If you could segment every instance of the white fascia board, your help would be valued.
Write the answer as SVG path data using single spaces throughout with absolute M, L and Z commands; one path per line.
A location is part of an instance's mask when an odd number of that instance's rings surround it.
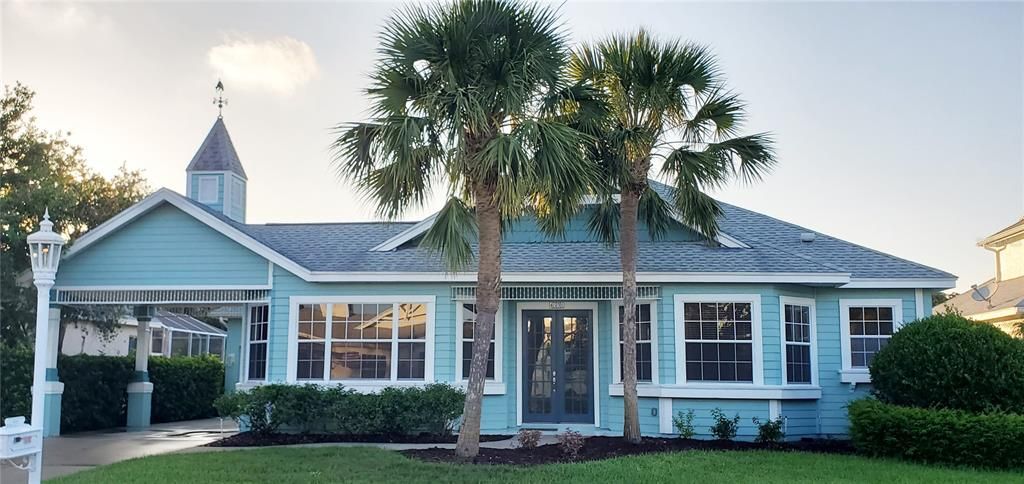
M 250 250 L 306 280 L 310 280 L 310 271 L 259 242 L 222 220 L 190 202 L 183 196 L 167 188 L 162 188 L 140 202 L 125 210 L 81 237 L 64 254 L 64 258 L 69 258 L 133 220 L 166 202 L 172 205 Z
M 1016 319 L 1022 314 L 1024 314 L 1024 308 L 1016 307 L 1011 307 L 979 313 L 967 315 L 965 316 L 971 319 L 978 321 L 986 321 L 993 322 L 1005 319 Z
M 924 279 L 888 278 L 851 278 L 850 282 L 841 287 L 842 289 L 865 288 L 872 288 L 876 289 L 895 288 L 926 289 L 949 289 L 955 287 L 957 278 L 930 278 Z
M 432 226 L 439 213 L 434 213 L 411 227 L 376 246 L 370 249 L 370 251 L 377 252 L 382 252 L 394 250 L 409 241 L 412 240 L 426 232 Z
M 767 273 L 745 272 L 693 273 L 648 273 L 642 272 L 637 274 L 637 281 L 641 283 L 686 283 L 690 282 L 711 283 L 778 283 L 843 285 L 850 281 L 849 274 L 841 273 Z M 468 272 L 452 273 L 432 272 L 312 272 L 307 280 L 311 282 L 475 282 L 477 278 L 476 273 Z M 501 280 L 507 283 L 530 282 L 552 282 L 620 283 L 622 279 L 622 272 L 504 272 Z

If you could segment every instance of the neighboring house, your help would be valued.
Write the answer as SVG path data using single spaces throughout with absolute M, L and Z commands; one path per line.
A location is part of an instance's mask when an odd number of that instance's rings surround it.
M 1021 336 L 1020 326 L 1024 321 L 1024 217 L 1015 223 L 987 237 L 977 245 L 994 253 L 995 265 L 995 277 L 978 285 L 973 285 L 971 289 L 950 299 L 939 306 L 937 310 L 954 309 L 970 319 L 992 324 L 1012 335 Z
M 436 382 L 465 385 L 474 317 L 475 272 L 448 272 L 439 257 L 419 244 L 433 217 L 414 223 L 322 223 L 246 224 L 247 179 L 224 124 L 218 119 L 187 169 L 186 196 L 164 188 L 84 235 L 67 249 L 55 285 L 55 303 L 63 305 L 109 303 L 243 308 L 241 317 L 229 318 L 225 356 L 229 380 L 239 389 L 270 382 L 336 384 L 363 391 Z M 902 323 L 930 314 L 932 292 L 955 286 L 954 275 L 850 243 L 726 203 L 719 237 L 710 242 L 682 223 L 676 223 L 666 238 L 654 242 L 641 230 L 639 252 L 638 366 L 641 428 L 645 434 L 672 434 L 672 415 L 689 408 L 697 411 L 696 431 L 706 435 L 712 408 L 741 414 L 740 437 L 756 435 L 751 418 L 786 417 L 789 438 L 847 434 L 846 402 L 869 394 L 868 363 Z M 519 428 L 573 428 L 589 433 L 620 433 L 622 426 L 620 363 L 621 276 L 618 250 L 587 233 L 584 213 L 571 222 L 563 239 L 547 239 L 529 216 L 508 226 L 504 237 L 502 298 L 487 376 L 482 424 L 485 432 L 504 434 Z M 262 193 L 288 196 L 268 186 Z M 669 187 L 655 183 L 654 187 L 665 195 Z
M 208 353 L 222 358 L 226 331 L 204 322 L 191 316 L 163 311 L 158 311 L 150 324 L 151 334 L 151 356 L 198 356 Z M 119 325 L 109 334 L 104 334 L 94 324 L 82 321 L 69 323 L 66 328 L 61 352 L 66 355 L 88 354 L 93 355 L 123 356 L 135 351 L 137 343 L 137 322 L 134 318 L 126 317 L 121 320 Z

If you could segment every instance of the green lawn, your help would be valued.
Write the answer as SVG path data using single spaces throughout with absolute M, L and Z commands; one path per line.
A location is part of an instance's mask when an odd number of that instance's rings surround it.
M 283 448 L 166 455 L 132 460 L 71 475 L 48 482 L 64 484 L 113 483 L 254 482 L 292 483 L 360 482 L 564 482 L 686 482 L 719 483 L 754 482 L 761 483 L 830 482 L 941 483 L 989 482 L 994 483 L 1024 482 L 1024 474 L 934 467 L 858 457 L 796 453 L 750 452 L 705 452 L 701 451 L 629 457 L 589 463 L 548 465 L 529 468 L 443 465 L 411 460 L 397 453 L 373 448 L 320 447 L 316 448 Z

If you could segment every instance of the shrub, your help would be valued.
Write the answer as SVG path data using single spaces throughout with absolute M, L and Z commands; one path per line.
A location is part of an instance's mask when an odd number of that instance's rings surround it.
M 327 388 L 316 385 L 296 385 L 270 384 L 220 397 L 216 405 L 218 413 L 223 417 L 230 417 L 248 425 L 252 432 L 260 434 L 274 433 L 282 428 L 304 432 L 314 431 L 357 435 L 362 434 L 413 435 L 424 432 L 436 435 L 447 435 L 451 433 L 464 405 L 465 392 L 448 385 L 433 384 L 422 387 L 388 387 L 375 394 L 361 394 L 349 389 L 338 387 Z
M 711 433 L 719 440 L 732 440 L 737 434 L 740 418 L 739 414 L 736 414 L 734 418 L 730 419 L 726 417 L 723 411 L 719 408 L 715 408 L 710 412 L 715 422 L 710 428 Z
M 873 456 L 895 457 L 933 463 L 943 463 L 979 467 L 1016 468 L 1024 467 L 1024 453 L 1020 452 L 1020 442 L 1024 442 L 1024 415 L 997 412 L 987 413 L 973 413 L 960 410 L 915 408 L 892 405 L 873 399 L 861 399 L 850 404 L 849 409 L 851 438 L 858 451 Z
M 556 436 L 559 447 L 563 454 L 571 460 L 576 460 L 585 442 L 585 440 L 581 433 L 573 430 L 567 430 Z
M 873 386 L 878 399 L 891 404 L 927 408 L 936 407 L 981 412 L 996 410 L 1024 413 L 1024 342 L 1013 338 L 991 325 L 976 323 L 954 314 L 947 313 L 930 317 L 910 323 L 898 331 L 873 359 L 870 369 Z
M 676 414 L 673 418 L 673 424 L 680 436 L 680 438 L 689 439 L 695 435 L 695 430 L 693 424 L 695 417 L 695 411 L 691 409 L 684 413 L 681 411 Z
M 773 420 L 770 419 L 762 422 L 756 417 L 752 417 L 752 422 L 758 429 L 758 434 L 754 441 L 761 443 L 777 443 L 782 441 L 785 435 L 784 430 L 785 419 L 781 416 Z
M 65 384 L 61 407 L 61 431 L 66 433 L 71 432 L 109 428 L 125 425 L 127 408 L 127 385 L 134 379 L 134 358 L 124 357 L 82 355 L 68 356 L 60 355 L 58 359 L 58 371 L 60 380 Z
M 34 355 L 33 348 L 26 346 L 14 346 L 0 345 L 0 389 L 2 393 L 0 400 L 0 419 L 16 416 L 28 416 L 31 412 L 31 390 L 33 374 Z
M 154 423 L 179 421 L 206 418 L 217 415 L 212 403 L 224 392 L 224 364 L 219 358 L 208 356 L 200 357 L 151 357 L 149 361 L 149 378 L 154 385 L 153 396 L 152 419 Z
M 540 441 L 542 433 L 538 430 L 524 429 L 520 429 L 517 434 L 516 440 L 517 438 L 518 447 L 528 449 L 532 449 L 537 447 Z

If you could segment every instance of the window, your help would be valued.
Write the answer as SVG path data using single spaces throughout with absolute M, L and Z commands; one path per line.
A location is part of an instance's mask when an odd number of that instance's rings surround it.
M 269 317 L 269 305 L 259 305 L 251 308 L 249 321 L 248 344 L 248 357 L 247 380 L 265 380 L 267 368 Z
M 217 203 L 219 200 L 219 176 L 198 176 L 198 193 L 197 200 L 201 203 Z
M 137 348 L 137 336 L 129 336 L 128 339 L 128 353 L 136 352 Z
M 783 340 L 783 372 L 786 384 L 812 384 L 816 382 L 815 372 L 816 364 L 813 360 L 817 357 L 814 350 L 815 329 L 814 324 L 814 302 L 810 299 L 800 298 L 780 297 L 780 306 L 782 310 Z
M 209 354 L 216 356 L 223 359 L 224 337 L 211 336 L 209 339 Z
M 153 328 L 151 331 L 151 354 L 157 355 L 161 355 L 163 352 L 163 341 L 164 343 L 163 328 Z
M 875 354 L 887 344 L 892 335 L 902 323 L 902 301 L 897 299 L 890 300 L 840 300 L 841 327 L 843 339 L 843 370 L 852 372 L 866 373 Z
M 636 308 L 636 322 L 635 326 L 636 342 L 636 373 L 638 382 L 653 383 L 656 379 L 656 360 L 657 350 L 655 342 L 656 336 L 656 330 L 654 320 L 654 303 L 637 303 Z M 615 370 L 614 378 L 616 382 L 621 382 L 622 370 L 622 355 L 623 351 L 622 336 L 624 313 L 624 305 L 618 305 L 615 324 L 618 334 L 618 349 L 613 362 Z
M 171 343 L 170 350 L 171 356 L 189 356 L 189 345 L 190 337 L 189 333 L 180 331 L 170 331 L 171 335 Z
M 427 372 L 427 334 L 428 304 L 399 303 L 353 302 L 349 303 L 305 303 L 297 305 L 296 338 L 295 351 L 292 355 L 297 380 L 425 380 Z
M 677 315 L 677 340 L 683 348 L 682 364 L 677 367 L 687 381 L 700 382 L 720 382 L 763 383 L 761 367 L 759 344 L 753 343 L 760 340 L 760 295 L 740 295 L 736 296 L 714 295 L 703 296 L 677 295 L 675 299 Z
M 472 347 L 474 336 L 474 328 L 477 318 L 477 306 L 473 303 L 462 303 L 461 308 L 461 379 L 466 381 L 469 376 L 470 368 L 472 357 Z M 486 379 L 494 381 L 496 372 L 495 362 L 495 356 L 497 332 L 497 325 L 495 325 L 490 344 L 487 362 Z
M 299 305 L 298 334 L 298 356 L 297 379 L 322 379 L 324 374 L 327 318 L 326 313 L 326 305 L 317 304 Z

